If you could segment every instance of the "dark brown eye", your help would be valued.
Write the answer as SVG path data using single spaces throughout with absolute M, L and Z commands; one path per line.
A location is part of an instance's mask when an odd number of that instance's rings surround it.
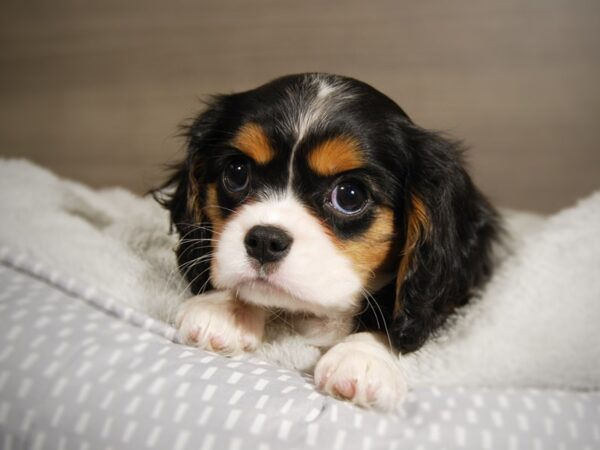
M 339 212 L 346 215 L 352 215 L 357 214 L 363 210 L 367 203 L 368 196 L 364 188 L 357 183 L 349 182 L 342 182 L 333 189 L 330 196 L 330 202 L 333 208 Z
M 248 161 L 242 158 L 235 158 L 227 164 L 222 176 L 223 185 L 229 192 L 238 194 L 244 191 L 248 188 L 250 171 Z

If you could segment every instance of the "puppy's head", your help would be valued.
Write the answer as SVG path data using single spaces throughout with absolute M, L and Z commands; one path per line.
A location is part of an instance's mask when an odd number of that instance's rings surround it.
M 215 288 L 232 290 L 242 300 L 260 305 L 329 316 L 343 314 L 359 316 L 367 301 L 385 317 L 394 344 L 402 351 L 415 350 L 455 307 L 464 303 L 490 271 L 489 250 L 497 229 L 495 213 L 471 182 L 462 165 L 456 145 L 413 124 L 401 108 L 377 90 L 357 80 L 327 74 L 308 74 L 283 77 L 248 92 L 216 97 L 187 129 L 188 147 L 186 159 L 178 165 L 172 178 L 164 185 L 173 189 L 163 201 L 181 238 L 177 253 L 181 269 L 196 294 Z

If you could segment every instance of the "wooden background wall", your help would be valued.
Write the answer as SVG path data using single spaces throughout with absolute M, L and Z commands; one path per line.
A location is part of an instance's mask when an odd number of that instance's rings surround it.
M 199 108 L 198 98 L 206 94 L 247 89 L 282 74 L 307 71 L 336 72 L 360 78 L 391 96 L 422 126 L 444 130 L 464 140 L 471 148 L 469 158 L 475 179 L 497 204 L 551 213 L 600 186 L 600 0 L 393 1 L 294 1 L 196 0 L 146 1 L 104 0 L 85 2 L 70 0 L 25 1 L 3 0 L 0 4 L 0 155 L 29 158 L 62 174 L 96 186 L 123 185 L 140 193 L 160 179 L 161 164 L 178 156 L 182 142 L 175 137 L 177 125 Z

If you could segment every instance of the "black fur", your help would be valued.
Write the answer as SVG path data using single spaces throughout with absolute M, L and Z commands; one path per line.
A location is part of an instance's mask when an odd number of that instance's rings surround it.
M 420 240 L 412 258 L 408 273 L 401 283 L 401 312 L 391 324 L 390 333 L 393 344 L 404 353 L 420 348 L 432 332 L 438 328 L 455 308 L 464 305 L 488 279 L 492 270 L 491 247 L 498 234 L 499 226 L 498 217 L 494 209 L 476 188 L 463 166 L 460 151 L 456 144 L 428 131 L 413 127 L 408 132 L 408 144 L 414 151 L 407 182 L 410 191 L 417 194 L 426 207 L 431 227 L 429 233 Z
M 457 307 L 465 304 L 486 281 L 492 270 L 491 247 L 500 230 L 497 213 L 474 185 L 464 167 L 459 146 L 439 135 L 416 126 L 394 102 L 368 85 L 352 79 L 330 75 L 318 75 L 332 82 L 343 82 L 352 99 L 345 102 L 330 119 L 330 123 L 305 137 L 295 152 L 299 156 L 327 137 L 349 134 L 359 140 L 368 164 L 350 175 L 368 187 L 374 204 L 385 205 L 394 209 L 397 240 L 394 251 L 386 260 L 397 267 L 401 261 L 414 195 L 418 196 L 425 208 L 430 229 L 419 238 L 403 280 L 395 280 L 374 295 L 383 315 L 394 346 L 403 353 L 417 350 Z M 265 167 L 254 167 L 255 174 L 247 201 L 255 199 L 266 185 L 272 190 L 283 189 L 286 183 L 288 158 L 296 140 L 281 125 L 292 111 L 302 108 L 302 95 L 311 95 L 310 74 L 283 77 L 251 91 L 214 98 L 203 113 L 187 128 L 187 158 L 175 167 L 173 175 L 160 189 L 172 189 L 166 196 L 158 189 L 156 197 L 171 213 L 172 222 L 182 239 L 177 251 L 178 261 L 195 294 L 212 288 L 208 277 L 209 259 L 193 262 L 208 254 L 212 225 L 203 211 L 199 224 L 189 206 L 190 189 L 194 184 L 201 187 L 218 180 L 228 153 L 234 152 L 227 143 L 243 123 L 250 121 L 261 124 L 277 151 L 275 159 Z M 329 177 L 317 177 L 296 157 L 294 190 L 303 202 L 328 225 L 341 240 L 359 236 L 373 221 L 371 208 L 355 218 L 339 218 L 323 205 L 323 195 L 335 181 Z M 219 190 L 219 201 L 225 216 L 241 202 Z M 361 328 L 383 329 L 385 324 L 366 313 L 357 318 Z M 200 210 L 205 206 L 205 193 L 201 188 L 195 202 Z M 394 316 L 394 304 L 402 306 Z
M 163 185 L 151 192 L 155 199 L 170 212 L 171 220 L 171 227 L 176 229 L 180 237 L 180 243 L 176 250 L 176 254 L 180 270 L 190 285 L 190 289 L 193 293 L 197 294 L 213 289 L 209 278 L 210 260 L 205 257 L 210 249 L 210 242 L 213 237 L 212 226 L 205 214 L 201 214 L 201 219 L 198 223 L 189 208 L 188 198 L 192 183 L 202 186 L 209 180 L 207 167 L 201 163 L 203 158 L 199 153 L 208 152 L 211 142 L 217 142 L 222 138 L 217 132 L 216 128 L 225 111 L 226 98 L 215 96 L 212 100 L 208 109 L 189 124 L 184 126 L 182 135 L 186 140 L 187 154 L 183 161 L 171 167 L 172 175 Z M 201 209 L 205 202 L 205 191 L 200 188 L 197 207 Z

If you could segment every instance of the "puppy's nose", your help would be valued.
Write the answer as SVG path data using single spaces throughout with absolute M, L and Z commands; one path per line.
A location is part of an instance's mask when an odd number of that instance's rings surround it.
M 246 235 L 244 241 L 247 253 L 251 257 L 257 260 L 262 264 L 280 261 L 289 252 L 293 239 L 286 231 L 278 227 L 257 225 L 250 229 Z

